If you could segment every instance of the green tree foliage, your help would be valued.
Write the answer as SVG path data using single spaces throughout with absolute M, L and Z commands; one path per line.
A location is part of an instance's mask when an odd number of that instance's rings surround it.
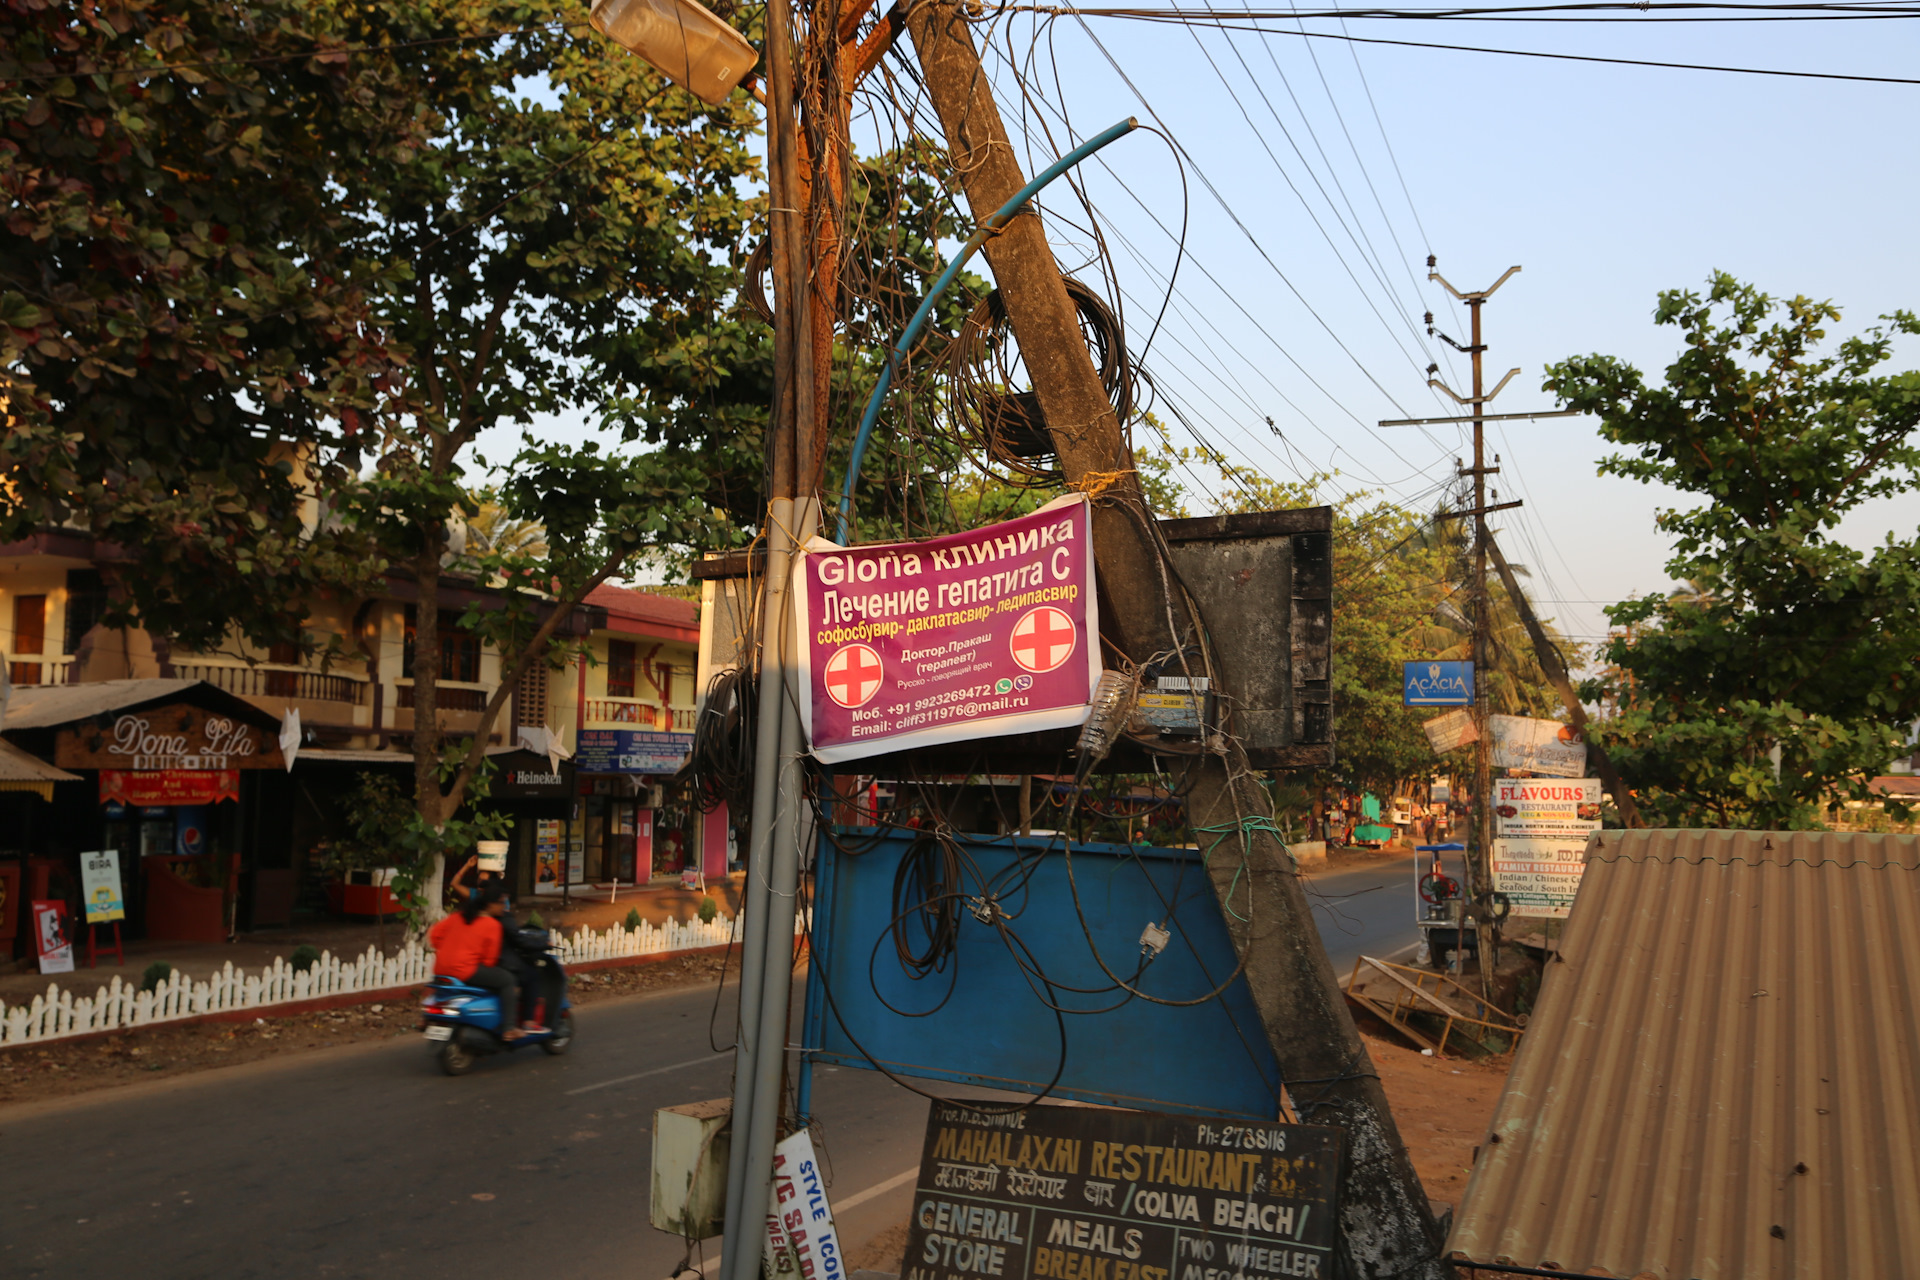
M 342 480 L 328 448 L 354 438 L 393 370 L 394 354 L 371 314 L 375 299 L 399 283 L 394 268 L 358 256 L 342 237 L 350 216 L 336 202 L 338 173 L 421 148 L 426 138 L 382 61 L 342 52 L 350 37 L 333 11 L 292 0 L 239 5 L 167 0 L 78 5 L 9 0 L 0 4 L 0 185 L 9 206 L 0 230 L 0 384 L 8 430 L 0 447 L 0 541 L 54 524 L 80 528 L 119 545 L 132 562 L 116 577 L 115 614 L 204 648 L 225 639 L 231 624 L 259 642 L 299 639 L 305 600 L 321 585 L 362 581 L 379 567 L 331 528 L 311 529 L 302 491 Z
M 1897 336 L 1920 334 L 1920 320 L 1903 311 L 1824 354 L 1817 350 L 1840 313 L 1831 302 L 1775 299 L 1723 273 L 1713 274 L 1705 294 L 1679 290 L 1660 293 L 1654 322 L 1680 330 L 1685 346 L 1657 386 L 1616 358 L 1590 354 L 1550 367 L 1546 385 L 1564 404 L 1599 416 L 1603 434 L 1624 449 L 1602 462 L 1603 473 L 1675 487 L 1699 502 L 1661 512 L 1658 524 L 1676 540 L 1667 571 L 1691 589 L 1613 606 L 1608 614 L 1620 632 L 1601 650 L 1607 669 L 1582 694 L 1616 709 L 1598 731 L 1644 808 L 1673 825 L 1796 827 L 1811 825 L 1834 795 L 1864 796 L 1865 781 L 1902 751 L 1908 728 L 1920 714 L 1920 538 L 1893 538 L 1864 555 L 1832 537 L 1842 517 L 1868 499 L 1910 492 L 1920 483 L 1920 372 L 1881 373 Z
M 727 535 L 713 514 L 714 471 L 700 449 L 675 441 L 642 453 L 542 442 L 533 429 L 547 415 L 583 414 L 632 438 L 672 414 L 725 423 L 734 393 L 763 398 L 764 382 L 736 370 L 759 359 L 757 345 L 730 316 L 742 245 L 759 206 L 743 189 L 759 172 L 748 145 L 757 117 L 744 93 L 715 108 L 673 87 L 641 61 L 592 32 L 574 4 L 408 2 L 339 9 L 358 41 L 385 46 L 396 93 L 408 88 L 423 144 L 334 176 L 340 206 L 352 212 L 347 238 L 363 257 L 405 264 L 407 287 L 376 300 L 377 321 L 407 355 L 407 368 L 376 407 L 373 473 L 343 505 L 349 525 L 371 536 L 427 600 L 437 599 L 455 527 L 482 514 L 466 486 L 487 463 L 473 454 L 475 440 L 491 427 L 519 425 L 524 443 L 499 482 L 499 515 L 546 530 L 545 544 L 469 546 L 457 564 L 496 590 L 459 620 L 500 654 L 500 679 L 472 737 L 443 745 L 436 715 L 442 662 L 436 610 L 417 610 L 412 675 L 417 808 L 427 825 L 446 827 L 484 763 L 485 746 L 522 672 L 535 661 L 559 661 L 573 606 L 648 550 L 717 544 Z

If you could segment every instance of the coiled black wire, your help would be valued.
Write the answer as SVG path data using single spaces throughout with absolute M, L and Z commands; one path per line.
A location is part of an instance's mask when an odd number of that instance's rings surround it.
M 751 809 L 752 771 L 756 730 L 757 683 L 749 667 L 734 667 L 716 673 L 709 682 L 694 730 L 694 739 L 684 774 L 693 787 L 700 811 L 707 814 L 726 804 L 731 822 L 737 830 L 745 832 Z
M 1057 484 L 1065 480 L 1054 457 L 1055 449 L 1034 390 L 1015 390 L 1017 358 L 1005 306 L 997 289 L 981 300 L 953 340 L 948 357 L 948 404 L 950 421 L 987 457 L 1036 484 Z M 1070 276 L 1064 280 L 1102 383 L 1121 423 L 1130 423 L 1134 399 L 1134 374 L 1119 319 L 1096 291 Z

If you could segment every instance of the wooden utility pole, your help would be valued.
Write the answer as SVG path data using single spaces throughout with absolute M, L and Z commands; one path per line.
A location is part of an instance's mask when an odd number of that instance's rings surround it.
M 1223 913 L 1295 1111 L 1304 1121 L 1339 1126 L 1348 1134 L 1347 1178 L 1342 1209 L 1343 1273 L 1357 1277 L 1443 1277 L 1439 1233 L 1318 934 L 1295 862 L 1273 833 L 1271 805 L 1241 746 L 1227 736 L 1195 769 L 1187 810 L 1198 842 L 1219 847 L 1207 866 L 1218 897 L 1234 908 Z M 1137 663 L 1205 637 L 1164 572 L 1158 532 L 1126 453 L 1121 426 L 1093 364 L 1037 212 L 1016 218 L 984 249 L 1068 483 L 1094 495 L 1095 553 L 1111 620 L 1128 655 Z M 953 0 L 920 0 L 905 20 L 973 216 L 981 222 L 1016 194 L 1024 183 L 962 10 Z

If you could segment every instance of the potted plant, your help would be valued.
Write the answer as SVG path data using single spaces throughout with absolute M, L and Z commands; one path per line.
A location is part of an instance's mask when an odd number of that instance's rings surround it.
M 328 908 L 338 914 L 372 918 L 384 925 L 388 917 L 403 915 L 403 907 L 393 894 L 392 882 L 397 873 L 395 849 L 413 814 L 413 807 L 400 783 L 390 776 L 364 771 L 358 774 L 346 798 L 345 811 L 350 815 L 348 832 L 317 847 L 328 881 Z

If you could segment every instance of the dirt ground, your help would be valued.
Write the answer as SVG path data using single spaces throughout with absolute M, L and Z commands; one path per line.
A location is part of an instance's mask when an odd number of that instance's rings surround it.
M 1474 1147 L 1483 1140 L 1511 1062 L 1511 1055 L 1477 1061 L 1428 1057 L 1394 1039 L 1364 1033 L 1367 1047 L 1385 1087 L 1401 1137 L 1408 1147 L 1418 1176 L 1438 1211 L 1458 1204 L 1470 1174 Z M 909 1227 L 903 1222 L 848 1251 L 848 1270 L 900 1273 Z
M 75 1040 L 0 1049 L 0 1106 L 51 1099 L 131 1083 L 255 1061 L 322 1047 L 419 1034 L 418 996 L 408 992 L 389 1001 L 239 1022 L 164 1024 Z M 572 974 L 570 993 L 575 1003 L 583 1006 L 614 997 L 712 982 L 721 970 L 720 955 L 703 955 Z

